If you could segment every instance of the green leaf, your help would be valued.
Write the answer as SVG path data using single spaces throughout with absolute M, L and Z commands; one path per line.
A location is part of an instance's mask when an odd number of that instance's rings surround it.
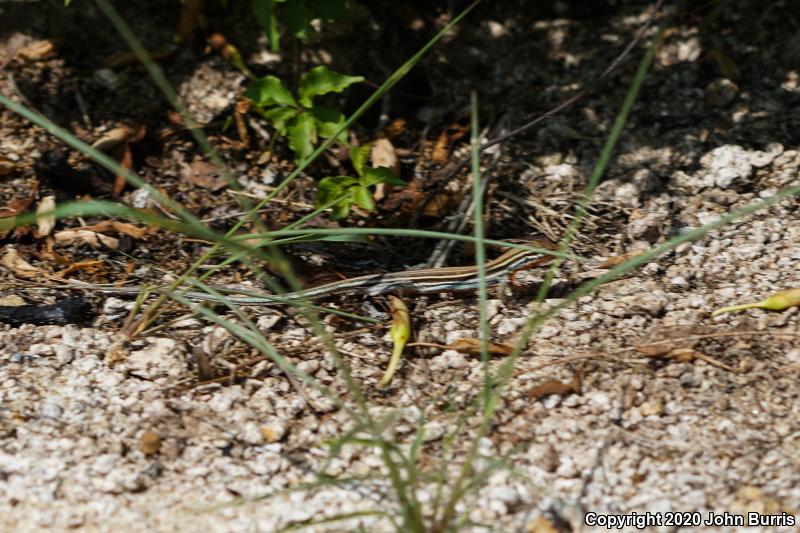
M 289 145 L 295 154 L 295 161 L 298 163 L 304 160 L 313 152 L 316 141 L 316 130 L 313 116 L 309 113 L 302 113 L 287 126 L 289 142 Z
M 266 76 L 250 83 L 244 95 L 250 99 L 258 106 L 283 105 L 297 107 L 297 103 L 289 90 L 285 88 L 279 79 L 274 76 Z
M 350 158 L 354 168 L 359 176 L 364 176 L 364 173 L 369 155 L 372 149 L 373 143 L 368 143 L 360 146 L 355 146 L 350 148 Z
M 326 94 L 332 92 L 340 92 L 350 85 L 365 80 L 360 76 L 348 76 L 331 71 L 323 64 L 312 69 L 301 77 L 298 91 L 300 103 L 308 108 L 312 106 L 311 97 Z
M 285 5 L 281 10 L 281 19 L 291 33 L 297 37 L 302 39 L 306 37 L 309 32 L 314 30 L 310 23 L 312 19 L 312 14 L 305 4 L 305 0 L 288 0 Z
M 365 171 L 363 178 L 359 180 L 362 185 L 372 185 L 380 183 L 383 183 L 394 186 L 404 186 L 408 185 L 405 181 L 397 177 L 392 170 L 386 167 L 368 167 Z
M 287 135 L 287 124 L 298 115 L 298 111 L 294 108 L 290 107 L 278 107 L 267 110 L 262 114 L 281 135 Z
M 353 188 L 352 196 L 354 201 L 358 206 L 367 211 L 372 211 L 375 207 L 374 201 L 371 192 L 369 188 L 364 186 L 360 186 Z
M 343 201 L 333 206 L 332 205 L 332 209 L 331 220 L 338 220 L 346 218 L 349 214 L 351 205 L 351 201 L 347 200 L 343 200 Z
M 324 138 L 328 138 L 332 136 L 341 125 L 345 122 L 345 118 L 343 114 L 337 110 L 333 108 L 322 106 L 316 106 L 311 109 L 311 113 L 314 115 L 319 135 Z M 343 130 L 339 136 L 338 140 L 342 142 L 347 142 L 347 130 Z
M 221 132 L 226 133 L 230 127 L 234 124 L 235 119 L 233 115 L 229 115 L 225 120 L 222 127 Z
M 317 18 L 329 21 L 343 18 L 347 12 L 345 0 L 306 0 L 306 4 L 308 8 L 312 13 L 313 18 Z
M 318 208 L 348 194 L 348 189 L 358 183 L 356 179 L 349 176 L 336 176 L 323 178 L 318 185 L 316 204 Z
M 279 52 L 279 35 L 277 27 L 277 21 L 275 15 L 275 0 L 252 0 L 252 8 L 256 20 L 266 34 L 270 44 L 272 52 Z

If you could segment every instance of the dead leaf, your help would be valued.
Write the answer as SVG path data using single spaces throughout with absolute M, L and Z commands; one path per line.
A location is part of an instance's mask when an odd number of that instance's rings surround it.
M 601 269 L 605 269 L 612 268 L 632 258 L 642 254 L 645 250 L 636 250 L 623 254 L 609 257 L 604 261 L 597 265 L 596 268 Z
M 88 245 L 98 250 L 104 246 L 116 250 L 119 246 L 119 240 L 96 232 L 85 230 L 77 230 L 71 229 L 58 232 L 52 235 L 57 243 L 67 245 Z
M 33 191 L 25 191 L 25 196 L 17 196 L 11 200 L 8 204 L 0 209 L 0 218 L 14 217 L 27 211 L 33 203 L 34 199 Z
M 42 59 L 52 54 L 56 50 L 52 42 L 48 40 L 40 40 L 29 44 L 18 50 L 17 56 L 30 61 L 34 61 Z
M 443 164 L 449 160 L 451 148 L 453 143 L 463 137 L 467 132 L 467 128 L 458 124 L 454 124 L 442 131 L 434 146 L 433 152 L 430 159 L 437 164 Z
M 24 299 L 17 295 L 9 295 L 0 297 L 0 305 L 10 307 L 18 307 L 24 305 L 28 305 Z
M 37 186 L 30 191 L 25 191 L 24 196 L 21 195 L 14 198 L 4 207 L 0 208 L 0 238 L 5 238 L 11 231 L 15 229 L 15 217 L 27 211 L 33 203 Z M 15 232 L 19 233 L 22 228 L 17 227 Z
M 391 122 L 384 130 L 387 137 L 391 139 L 396 138 L 400 136 L 407 131 L 407 125 L 406 120 L 402 118 L 398 118 Z
M 7 246 L 4 255 L 0 260 L 0 264 L 8 269 L 16 276 L 20 278 L 30 279 L 38 277 L 42 275 L 42 270 L 32 265 L 20 256 L 18 252 L 15 248 Z
M 658 343 L 639 345 L 635 347 L 635 350 L 649 357 L 660 357 L 667 354 L 676 348 L 673 343 L 665 342 Z
M 446 346 L 446 349 L 454 350 L 467 355 L 481 355 L 481 343 L 480 339 L 474 338 L 461 338 L 463 339 L 458 339 Z M 488 352 L 493 355 L 509 355 L 513 352 L 513 347 L 505 344 L 490 342 L 488 346 Z
M 425 206 L 423 210 L 422 215 L 426 217 L 441 218 L 456 209 L 460 203 L 463 197 L 462 193 L 444 192 L 435 195 Z
M 55 241 L 50 235 L 41 239 L 39 248 L 36 253 L 37 258 L 43 261 L 56 263 L 62 265 L 69 264 L 71 261 L 54 250 Z
M 54 277 L 63 279 L 66 276 L 76 271 L 86 271 L 89 273 L 93 274 L 105 269 L 105 263 L 101 260 L 86 260 L 71 264 L 66 268 L 55 273 Z
M 570 383 L 564 383 L 558 380 L 553 379 L 547 380 L 532 388 L 528 392 L 528 397 L 532 399 L 536 399 L 551 395 L 582 394 L 582 378 L 580 372 L 575 372 Z
M 132 126 L 123 124 L 108 131 L 99 139 L 92 144 L 92 147 L 104 153 L 109 153 L 136 135 L 138 130 Z
M 113 232 L 125 234 L 135 239 L 143 239 L 147 234 L 148 230 L 131 224 L 117 221 L 104 221 L 90 226 L 85 226 L 73 229 L 82 230 L 86 230 L 101 233 L 108 233 Z
M 219 169 L 211 164 L 201 160 L 197 160 L 186 166 L 185 164 L 181 172 L 181 176 L 191 183 L 200 187 L 210 190 L 214 192 L 227 186 L 226 180 L 222 177 Z
M 370 154 L 370 160 L 373 167 L 385 167 L 391 169 L 395 175 L 399 175 L 400 170 L 398 157 L 391 142 L 387 139 L 377 139 L 373 144 Z
M 9 174 L 13 171 L 17 169 L 17 164 L 16 164 L 0 154 L 0 176 L 4 176 Z
M 637 346 L 635 350 L 649 357 L 660 357 L 669 358 L 681 363 L 693 362 L 695 359 L 701 360 L 713 366 L 735 373 L 741 373 L 742 371 L 709 356 L 690 347 L 677 347 L 671 343 L 656 343 L 649 345 Z
M 55 212 L 56 205 L 55 196 L 51 195 L 45 197 L 40 201 L 36 211 L 37 228 L 37 237 L 41 237 L 49 235 L 52 231 L 56 222 Z
M 146 136 L 146 127 L 143 125 L 134 126 L 126 125 L 122 125 L 111 130 L 91 146 L 105 153 L 108 153 L 118 160 L 121 167 L 127 170 L 131 170 L 133 166 L 133 157 L 130 145 L 133 143 L 139 142 Z M 112 189 L 111 196 L 119 196 L 122 192 L 126 184 L 125 178 L 121 173 L 115 176 L 115 180 Z
M 250 144 L 249 135 L 244 121 L 244 117 L 250 108 L 250 104 L 249 100 L 242 98 L 236 103 L 234 116 L 236 121 L 237 131 L 242 144 L 246 146 Z

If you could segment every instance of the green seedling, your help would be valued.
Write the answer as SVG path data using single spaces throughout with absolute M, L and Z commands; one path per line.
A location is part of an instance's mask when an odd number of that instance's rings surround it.
M 280 135 L 288 137 L 289 146 L 294 153 L 296 162 L 300 163 L 312 153 L 319 137 L 330 138 L 344 122 L 345 118 L 341 112 L 333 108 L 314 104 L 312 98 L 332 92 L 341 92 L 350 85 L 365 80 L 360 76 L 348 76 L 334 72 L 321 65 L 310 70 L 301 77 L 296 96 L 287 89 L 276 76 L 266 76 L 252 82 L 244 94 L 251 100 L 255 109 L 271 124 Z M 345 129 L 336 140 L 347 142 L 347 132 Z
M 278 19 L 291 34 L 300 39 L 305 38 L 315 30 L 311 24 L 313 20 L 333 21 L 343 17 L 347 11 L 345 0 L 252 0 L 252 7 L 255 18 L 266 34 L 273 52 L 278 52 L 280 48 L 280 33 L 278 27 Z
M 366 211 L 373 211 L 375 207 L 372 192 L 372 187 L 382 183 L 397 186 L 403 186 L 407 184 L 395 175 L 391 169 L 384 167 L 373 167 L 367 166 L 367 160 L 372 147 L 372 143 L 350 148 L 350 159 L 359 178 L 343 175 L 323 178 L 318 185 L 317 206 L 333 204 L 331 220 L 345 219 L 349 214 L 351 207 L 355 205 Z

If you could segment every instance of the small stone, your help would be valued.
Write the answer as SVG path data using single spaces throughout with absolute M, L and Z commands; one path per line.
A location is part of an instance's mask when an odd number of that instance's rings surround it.
M 444 425 L 437 421 L 430 421 L 424 425 L 424 433 L 423 442 L 431 442 L 440 439 L 445 433 L 445 429 Z
M 286 424 L 281 420 L 274 417 L 271 421 L 260 428 L 261 435 L 265 443 L 270 444 L 280 441 L 286 435 Z
M 643 403 L 640 407 L 640 411 L 643 416 L 661 416 L 664 411 L 664 405 L 661 400 L 655 399 L 657 400 L 650 400 Z
M 57 419 L 63 414 L 63 408 L 52 400 L 50 400 L 43 403 L 40 410 L 42 416 L 46 418 Z
M 726 78 L 719 78 L 708 84 L 705 89 L 705 101 L 711 106 L 719 108 L 723 108 L 729 105 L 738 97 L 739 89 L 735 83 Z
M 148 456 L 156 454 L 159 452 L 161 444 L 161 438 L 158 433 L 148 430 L 143 433 L 140 438 L 140 449 L 144 455 Z
M 684 289 L 688 287 L 688 281 L 682 276 L 675 276 L 669 280 L 670 286 L 677 289 Z

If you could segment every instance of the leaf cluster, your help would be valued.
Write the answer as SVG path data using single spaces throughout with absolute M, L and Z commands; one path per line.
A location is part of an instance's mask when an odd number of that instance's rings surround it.
M 301 77 L 296 96 L 284 86 L 280 79 L 270 75 L 251 82 L 244 95 L 251 100 L 256 110 L 283 136 L 287 136 L 297 164 L 311 155 L 319 137 L 326 138 L 332 137 L 345 121 L 344 115 L 335 108 L 314 104 L 313 97 L 335 92 L 339 93 L 349 86 L 364 80 L 362 76 L 348 76 L 331 71 L 324 64 L 311 69 Z M 337 140 L 346 142 L 348 133 L 345 129 Z
M 396 176 L 391 169 L 384 167 L 375 167 L 367 166 L 367 160 L 372 147 L 372 142 L 358 147 L 351 147 L 350 156 L 353 167 L 359 178 L 343 175 L 326 177 L 321 180 L 318 186 L 317 205 L 321 206 L 331 204 L 333 212 L 331 218 L 335 220 L 346 218 L 349 214 L 351 207 L 355 205 L 366 211 L 374 211 L 375 205 L 372 194 L 372 187 L 380 183 L 397 186 L 406 186 L 405 182 Z

